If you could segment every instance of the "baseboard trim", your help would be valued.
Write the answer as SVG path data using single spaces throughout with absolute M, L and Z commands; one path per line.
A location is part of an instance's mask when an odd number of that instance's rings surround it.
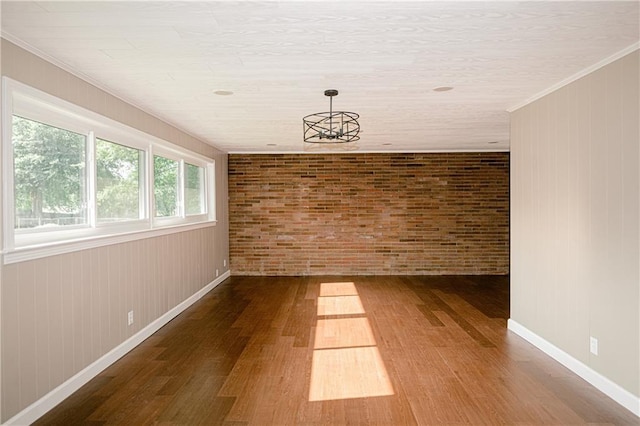
M 4 425 L 27 425 L 33 423 L 77 390 L 141 343 L 166 324 L 230 276 L 230 271 L 226 271 L 213 281 L 173 308 L 103 356 L 32 404 L 8 420 Z
M 509 319 L 507 325 L 508 329 L 523 338 L 582 378 L 609 397 L 628 410 L 640 418 L 640 397 L 633 394 L 591 368 L 525 327 L 512 319 Z

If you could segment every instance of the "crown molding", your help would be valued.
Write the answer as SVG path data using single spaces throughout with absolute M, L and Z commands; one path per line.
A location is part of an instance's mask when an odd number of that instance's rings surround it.
M 559 89 L 593 72 L 627 55 L 639 49 L 640 49 L 640 42 L 637 42 L 596 63 L 565 79 L 542 91 L 524 101 L 514 105 L 506 110 L 508 112 L 513 112 Z

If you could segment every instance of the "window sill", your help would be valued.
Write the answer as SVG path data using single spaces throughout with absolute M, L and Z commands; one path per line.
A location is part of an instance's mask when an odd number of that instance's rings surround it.
M 21 247 L 8 251 L 3 252 L 3 261 L 5 265 L 15 263 L 84 250 L 116 244 L 120 244 L 132 241 L 189 231 L 214 226 L 218 223 L 215 221 L 210 221 L 187 224 L 183 224 L 150 229 L 141 230 L 113 235 L 95 236 L 59 242 L 53 242 L 25 247 Z

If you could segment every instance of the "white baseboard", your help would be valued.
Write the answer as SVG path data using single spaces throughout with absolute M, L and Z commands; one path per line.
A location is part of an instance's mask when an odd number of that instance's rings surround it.
M 7 421 L 3 425 L 28 425 L 34 422 L 104 370 L 141 343 L 182 312 L 230 276 L 230 271 L 226 271 L 220 276 L 191 296 L 173 308 L 103 356 L 32 404 Z
M 582 378 L 609 397 L 640 418 L 640 397 L 633 394 L 578 360 L 573 357 L 512 319 L 509 319 L 507 325 L 508 329 L 526 340 Z

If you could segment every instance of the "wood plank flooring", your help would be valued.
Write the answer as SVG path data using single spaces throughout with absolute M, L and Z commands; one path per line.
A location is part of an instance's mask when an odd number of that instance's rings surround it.
M 509 298 L 507 277 L 231 277 L 37 422 L 42 425 L 116 424 L 137 425 L 336 425 L 340 424 L 419 425 L 559 425 L 580 424 L 639 425 L 639 419 L 523 340 L 506 330 Z

